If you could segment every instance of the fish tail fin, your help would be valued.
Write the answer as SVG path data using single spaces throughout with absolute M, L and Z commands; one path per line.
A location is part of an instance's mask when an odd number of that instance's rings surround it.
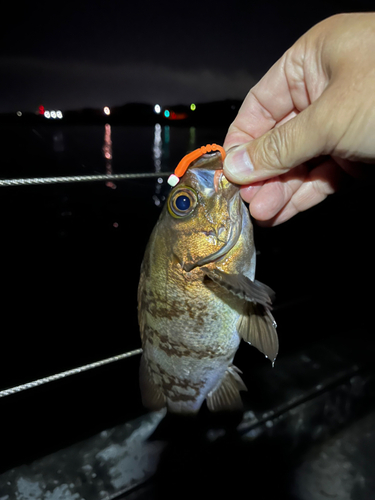
M 242 373 L 238 368 L 231 364 L 227 369 L 223 378 L 219 384 L 208 394 L 206 399 L 209 410 L 214 411 L 237 410 L 242 410 L 242 402 L 240 392 L 242 390 L 246 391 L 247 389 L 239 374 Z

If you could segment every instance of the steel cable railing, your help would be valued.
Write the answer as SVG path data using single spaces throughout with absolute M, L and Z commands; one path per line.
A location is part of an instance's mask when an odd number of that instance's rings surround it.
M 149 173 L 138 173 L 120 174 L 106 175 L 102 174 L 96 175 L 72 176 L 45 177 L 6 179 L 0 179 L 0 187 L 55 184 L 100 181 L 112 181 L 136 179 L 149 178 L 156 178 L 169 176 L 171 172 L 151 172 Z M 142 353 L 142 349 L 141 348 L 111 357 L 58 373 L 0 391 L 0 398 L 14 394 L 58 380 L 109 364 L 113 362 L 122 360 Z
M 0 398 L 15 394 L 28 389 L 40 386 L 44 384 L 52 382 L 69 376 L 74 375 L 96 368 L 100 367 L 113 362 L 122 360 L 142 353 L 142 348 L 138 349 L 108 358 L 78 367 L 52 375 L 36 380 L 0 391 Z
M 126 180 L 148 178 L 156 178 L 169 176 L 172 172 L 152 172 L 148 173 L 140 173 L 118 174 L 109 175 L 105 174 L 77 176 L 66 176 L 44 177 L 7 179 L 0 179 L 0 187 L 18 186 L 25 185 L 45 185 L 50 184 L 73 183 L 81 182 L 104 181 L 111 181 Z

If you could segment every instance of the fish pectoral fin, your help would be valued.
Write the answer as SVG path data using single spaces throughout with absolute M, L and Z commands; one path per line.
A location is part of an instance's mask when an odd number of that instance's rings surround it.
M 273 290 L 266 285 L 256 280 L 252 281 L 249 278 L 242 274 L 231 274 L 225 273 L 217 269 L 209 269 L 205 267 L 200 268 L 210 279 L 228 290 L 235 295 L 249 302 L 261 304 L 265 307 L 271 309 L 274 296 Z
M 247 389 L 239 374 L 241 373 L 239 369 L 233 365 L 230 365 L 227 369 L 223 378 L 219 385 L 210 392 L 208 394 L 206 399 L 209 410 L 214 411 L 237 410 L 242 409 L 242 402 L 240 394 L 240 390 L 246 391 Z
M 266 285 L 256 280 L 252 281 L 243 274 L 231 274 L 225 273 L 217 269 L 209 269 L 203 266 L 201 269 L 210 279 L 245 301 L 244 303 L 245 311 L 240 317 L 237 324 L 237 330 L 240 336 L 247 342 L 254 346 L 270 359 L 273 365 L 278 353 L 279 344 L 276 329 L 276 323 L 271 313 L 272 305 L 272 300 L 274 297 L 274 291 Z
M 278 353 L 279 346 L 278 337 L 276 330 L 276 323 L 269 309 L 260 304 L 253 304 L 249 302 L 245 304 L 245 312 L 240 317 L 237 324 L 237 330 L 239 334 L 244 340 L 255 347 L 271 360 L 272 364 L 273 365 Z
M 148 368 L 144 355 L 142 355 L 140 365 L 140 377 L 139 377 L 141 393 L 142 402 L 145 407 L 153 411 L 160 410 L 166 406 L 166 398 L 161 389 L 154 381 Z

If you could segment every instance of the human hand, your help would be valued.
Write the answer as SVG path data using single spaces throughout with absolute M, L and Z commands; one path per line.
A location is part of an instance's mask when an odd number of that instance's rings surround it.
M 342 14 L 331 17 L 316 25 L 299 39 L 249 92 L 227 134 L 224 144 L 227 154 L 224 164 L 224 172 L 228 179 L 239 184 L 248 184 L 240 189 L 244 200 L 250 203 L 250 213 L 265 225 L 276 225 L 289 219 L 297 213 L 312 207 L 337 190 L 346 174 L 357 176 L 362 163 L 375 163 L 375 13 L 359 14 Z M 308 162 L 314 158 L 314 167 Z

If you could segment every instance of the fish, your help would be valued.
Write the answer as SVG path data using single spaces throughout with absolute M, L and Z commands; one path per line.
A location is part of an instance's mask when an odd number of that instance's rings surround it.
M 279 347 L 276 324 L 271 312 L 274 293 L 271 288 L 255 280 L 256 251 L 254 244 L 253 229 L 248 209 L 240 196 L 239 186 L 229 182 L 223 173 L 223 162 L 221 153 L 217 151 L 202 156 L 191 164 L 176 186 L 171 190 L 148 242 L 142 263 L 138 291 L 138 317 L 143 351 L 140 363 L 139 381 L 143 405 L 150 410 L 159 410 L 166 407 L 169 412 L 196 415 L 205 401 L 209 410 L 216 412 L 242 409 L 241 391 L 247 390 L 241 376 L 241 372 L 232 362 L 242 339 L 255 347 L 274 363 Z

